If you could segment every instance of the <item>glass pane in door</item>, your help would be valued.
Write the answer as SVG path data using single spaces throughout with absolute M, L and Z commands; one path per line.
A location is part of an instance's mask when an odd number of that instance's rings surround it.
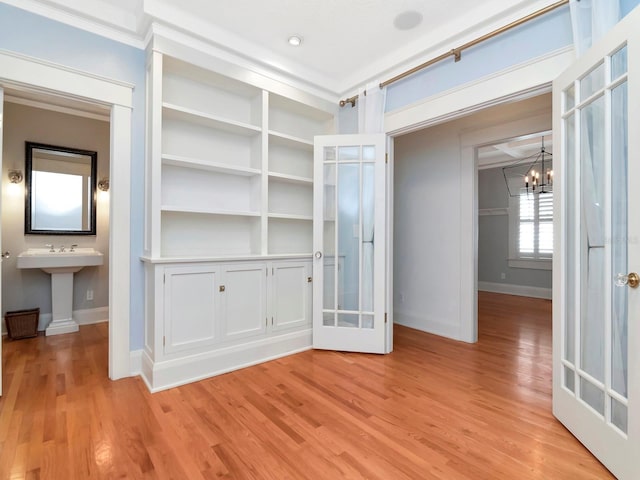
M 626 73 L 627 73 L 627 47 L 626 45 L 620 49 L 612 55 L 611 62 L 611 77 L 612 81 L 616 79 Z
M 566 158 L 565 175 L 568 191 L 574 192 L 578 181 L 578 174 L 579 170 L 576 166 L 576 141 L 575 114 L 571 113 L 565 121 L 566 142 L 565 153 Z M 573 364 L 575 363 L 575 354 L 576 294 L 575 288 L 567 288 L 567 299 L 565 307 L 565 316 L 564 349 L 563 358 Z M 577 203 L 575 195 L 566 195 L 566 219 L 568 223 L 566 231 L 568 245 L 576 245 L 577 220 L 580 218 L 576 213 L 580 207 Z M 570 249 L 566 259 L 566 273 L 568 285 L 576 285 L 576 250 Z M 571 370 L 571 376 L 567 375 L 565 379 L 565 386 L 574 392 L 575 379 Z M 573 108 L 573 85 L 570 93 L 572 101 L 571 106 Z M 569 97 L 569 91 L 566 96 Z
M 586 100 L 593 94 L 604 87 L 605 74 L 604 63 L 601 63 L 588 74 L 580 80 L 580 96 L 582 100 Z
M 581 369 L 599 381 L 604 383 L 604 365 L 605 301 L 603 293 L 605 289 L 605 226 L 603 213 L 605 206 L 605 134 L 604 95 L 581 110 L 581 144 L 580 149 L 581 165 L 580 187 L 582 191 L 582 213 L 584 220 L 580 242 L 582 247 L 580 260 L 581 272 L 579 277 L 582 281 L 581 286 Z
M 580 384 L 581 398 L 589 405 L 601 415 L 604 415 L 604 393 L 599 387 L 595 386 L 585 379 L 581 377 Z
M 344 260 L 344 273 L 338 277 L 338 293 L 344 297 L 342 310 L 358 311 L 360 300 L 360 221 L 360 205 L 361 201 L 360 194 L 360 163 L 339 163 L 338 168 L 337 222 L 338 236 L 338 245 L 337 252 Z
M 567 189 L 570 193 L 575 191 L 575 184 L 578 180 L 578 170 L 575 164 L 576 160 L 575 151 L 575 114 L 571 114 L 565 121 L 566 151 L 565 177 L 567 184 Z M 576 307 L 576 293 L 574 288 L 567 288 L 566 297 L 566 314 L 564 352 L 564 359 L 574 364 L 575 360 L 575 324 L 577 316 Z M 575 245 L 577 228 L 578 224 L 576 220 L 580 218 L 578 214 L 579 209 L 574 194 L 566 195 L 566 218 L 570 224 L 566 231 L 566 240 L 568 245 Z M 566 280 L 568 285 L 574 286 L 576 281 L 576 251 L 572 248 L 566 258 Z M 573 370 L 571 376 L 566 376 L 565 386 L 574 392 Z
M 375 172 L 373 163 L 362 163 L 362 240 L 361 244 L 362 248 L 362 270 L 361 274 L 362 282 L 362 300 L 361 310 L 368 312 L 373 312 L 374 260 L 374 241 L 375 237 L 374 224 L 375 180 Z
M 611 423 L 623 432 L 626 433 L 628 428 L 627 407 L 618 401 L 612 398 L 611 401 Z
M 612 273 L 614 278 L 619 274 L 627 274 L 629 270 L 628 263 L 628 207 L 627 203 L 628 195 L 628 180 L 627 87 L 626 81 L 611 91 L 612 108 L 611 185 L 612 196 L 611 203 L 611 253 Z M 617 285 L 614 281 L 611 288 L 612 297 L 611 366 L 611 388 L 622 396 L 627 397 L 627 385 L 628 303 L 628 287 Z
M 323 314 L 323 324 L 329 326 L 335 325 L 336 320 L 335 315 L 335 311 L 338 307 L 337 303 L 336 288 L 337 271 L 336 242 L 336 168 L 335 163 L 325 163 L 323 179 L 324 183 L 324 198 L 323 212 L 324 216 L 323 231 L 324 258 L 323 263 L 324 267 L 323 272 L 323 309 L 330 311 Z M 335 148 L 330 148 L 326 147 L 324 158 L 335 158 Z

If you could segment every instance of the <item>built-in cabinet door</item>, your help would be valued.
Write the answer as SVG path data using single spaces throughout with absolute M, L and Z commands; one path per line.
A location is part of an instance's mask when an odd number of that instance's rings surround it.
M 240 264 L 223 266 L 224 283 L 220 286 L 223 296 L 222 334 L 225 340 L 231 340 L 265 333 L 267 325 L 267 307 L 266 303 L 267 297 L 267 268 L 265 264 Z
M 165 320 L 164 353 L 172 353 L 207 346 L 217 342 L 220 335 L 216 327 L 220 319 L 219 269 L 211 266 L 203 267 L 171 267 L 165 269 L 165 291 L 164 314 Z
M 310 262 L 280 262 L 272 264 L 271 299 L 271 318 L 272 330 L 276 331 L 307 326 L 311 325 L 311 292 L 312 280 Z

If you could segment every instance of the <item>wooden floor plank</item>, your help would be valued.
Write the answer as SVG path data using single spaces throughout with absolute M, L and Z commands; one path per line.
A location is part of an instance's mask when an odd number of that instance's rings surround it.
M 233 479 L 316 480 L 320 479 L 441 480 L 518 479 L 609 479 L 614 477 L 551 415 L 551 305 L 550 301 L 480 292 L 479 297 L 479 341 L 476 345 L 457 342 L 396 325 L 393 353 L 385 356 L 325 351 L 309 351 L 152 395 L 138 377 L 112 382 L 107 379 L 108 325 L 85 326 L 76 334 L 3 342 L 4 396 L 0 398 L 0 479 Z

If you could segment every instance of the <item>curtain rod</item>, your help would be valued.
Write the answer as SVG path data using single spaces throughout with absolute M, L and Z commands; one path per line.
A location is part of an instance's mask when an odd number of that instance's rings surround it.
M 447 58 L 453 55 L 455 63 L 461 60 L 462 51 L 474 46 L 534 19 L 554 10 L 569 3 L 569 0 L 561 0 L 517 20 L 490 32 L 449 51 L 431 59 L 421 64 L 391 78 L 383 82 L 378 85 L 382 88 L 405 78 Z M 354 107 L 359 96 L 357 94 L 339 102 L 340 108 L 349 103 Z

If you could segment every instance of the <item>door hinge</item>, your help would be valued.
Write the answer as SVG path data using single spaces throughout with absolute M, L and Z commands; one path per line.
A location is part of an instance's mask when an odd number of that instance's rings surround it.
M 388 320 L 388 316 L 386 312 L 385 311 L 384 318 L 384 323 L 386 324 Z
M 163 336 L 163 347 L 166 346 L 166 338 L 167 337 Z
M 268 324 L 268 318 L 265 318 L 265 325 L 267 328 Z
M 163 274 L 163 284 L 166 284 L 166 274 Z
M 273 327 L 274 324 L 274 320 L 272 316 L 271 318 L 271 324 Z
M 274 267 L 272 267 L 272 275 L 274 275 L 275 274 Z
M 307 283 L 312 283 L 312 277 L 310 276 L 308 277 L 307 278 Z
M 388 153 L 385 153 L 385 164 L 388 164 Z

